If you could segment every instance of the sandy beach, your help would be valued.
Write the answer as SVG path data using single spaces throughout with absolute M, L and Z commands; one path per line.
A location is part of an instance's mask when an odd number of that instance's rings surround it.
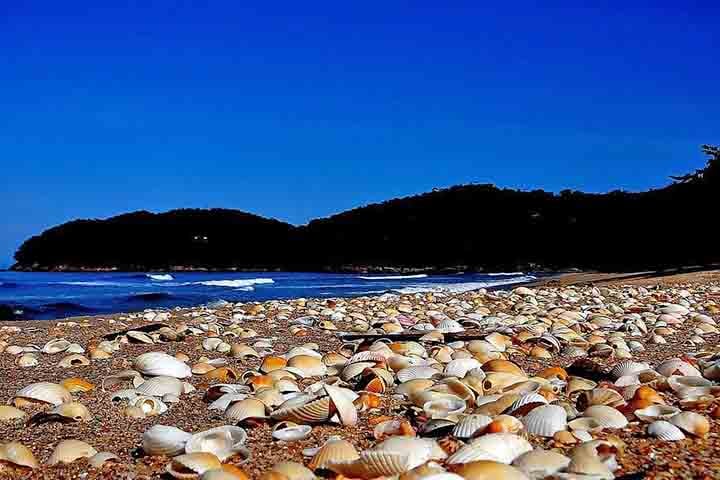
M 29 448 L 35 460 L 22 467 L 0 446 L 0 478 L 144 478 L 168 478 L 169 456 L 143 453 L 143 437 L 154 425 L 167 425 L 194 434 L 216 427 L 240 424 L 248 435 L 236 455 L 224 459 L 224 464 L 238 466 L 250 478 L 293 480 L 319 475 L 355 478 L 393 477 L 416 478 L 408 467 L 452 471 L 465 478 L 545 478 L 531 473 L 520 448 L 498 465 L 475 465 L 479 468 L 497 468 L 507 476 L 484 477 L 484 472 L 464 469 L 458 455 L 489 435 L 506 435 L 531 448 L 557 452 L 561 466 L 548 466 L 548 478 L 720 478 L 720 404 L 717 319 L 720 314 L 720 272 L 708 271 L 673 275 L 570 274 L 514 290 L 452 294 L 430 293 L 322 300 L 302 299 L 256 303 L 233 303 L 214 309 L 200 307 L 51 321 L 4 322 L 0 328 L 1 404 L 16 405 L 16 419 L 5 410 L 0 417 L 0 443 L 17 442 Z M 278 462 L 296 462 L 307 467 L 317 464 L 304 450 L 321 446 L 332 436 L 342 437 L 362 453 L 403 432 L 422 439 L 429 453 L 394 471 L 374 471 L 355 459 L 354 470 L 341 462 L 315 472 L 285 465 L 270 473 Z M 119 390 L 139 389 L 159 371 L 139 371 L 138 356 L 150 352 L 164 352 L 192 370 L 178 395 L 162 398 L 167 410 L 155 415 L 155 406 L 130 409 L 127 400 L 112 400 Z M 329 399 L 329 411 L 312 423 L 284 414 L 281 403 L 299 394 L 293 390 L 313 392 L 313 400 Z M 262 398 L 268 419 L 239 420 L 227 410 L 243 399 Z M 61 400 L 17 393 L 37 381 L 79 389 Z M 547 404 L 562 407 L 566 415 L 548 433 L 529 419 Z M 303 438 L 286 441 L 272 439 L 273 428 L 283 420 L 313 427 Z M 88 408 L 82 419 L 42 415 L 70 398 Z M 463 438 L 454 427 L 468 414 L 488 415 L 492 423 Z M 62 440 L 80 440 L 92 447 L 68 452 L 69 463 L 47 464 Z M 222 394 L 216 384 L 230 384 L 227 390 L 239 395 L 225 410 L 208 408 Z M 660 439 L 648 425 L 667 419 L 679 441 Z M 588 407 L 601 404 L 619 418 L 604 425 Z M 448 411 L 447 402 L 428 405 L 427 400 L 462 399 L 460 411 Z M 516 377 L 498 387 L 485 381 L 510 372 Z M 406 438 L 397 455 L 408 455 L 419 446 Z M 371 335 L 364 343 L 343 341 L 342 334 Z M 243 478 L 230 468 L 222 477 L 206 473 L 204 478 Z M 407 387 L 410 378 L 425 380 L 417 391 Z M 116 457 L 103 463 L 95 452 L 109 452 Z M 129 369 L 135 370 L 115 382 L 106 379 Z M 534 408 L 513 408 L 524 397 Z M 367 362 L 353 375 L 347 366 Z M 455 373 L 458 359 L 470 366 Z M 77 366 L 60 366 L 71 355 Z M 579 461 L 590 454 L 592 468 Z M 491 459 L 495 451 L 477 459 Z

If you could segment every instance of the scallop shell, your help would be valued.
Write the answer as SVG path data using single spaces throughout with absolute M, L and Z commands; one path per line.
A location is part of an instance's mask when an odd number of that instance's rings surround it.
M 474 414 L 465 416 L 459 420 L 453 430 L 453 436 L 462 439 L 472 438 L 474 436 L 479 433 L 492 422 L 492 418 L 490 416 L 478 414 Z
M 316 452 L 309 466 L 312 470 L 322 469 L 326 469 L 332 464 L 352 462 L 360 458 L 359 454 L 354 445 L 346 440 L 337 438 L 329 440 Z
M 181 395 L 183 392 L 183 385 L 181 381 L 175 377 L 159 376 L 148 379 L 137 387 L 136 388 L 137 393 L 143 395 L 157 397 L 162 397 L 167 394 Z
M 32 469 L 39 468 L 40 465 L 30 449 L 18 442 L 11 442 L 0 445 L 0 464 L 4 462 L 8 463 L 14 466 L 22 467 Z
M 680 412 L 680 409 L 667 405 L 651 405 L 651 406 L 641 409 L 636 410 L 633 412 L 636 417 L 641 420 L 648 423 L 654 422 L 660 420 L 667 420 Z
M 658 420 L 648 424 L 647 433 L 650 435 L 665 441 L 678 441 L 686 438 L 682 431 L 676 426 L 664 420 Z
M 473 358 L 462 358 L 460 359 L 456 359 L 451 361 L 446 364 L 443 374 L 450 377 L 464 378 L 468 372 L 481 366 L 480 362 Z
M 265 404 L 258 400 L 253 398 L 249 398 L 231 404 L 225 411 L 224 414 L 225 418 L 237 423 L 253 419 L 263 419 L 267 417 Z
M 689 363 L 679 358 L 672 358 L 664 361 L 656 367 L 656 371 L 665 377 L 669 377 L 673 375 L 692 376 L 702 376 L 701 372 Z
M 532 478 L 545 478 L 555 474 L 565 469 L 570 464 L 570 458 L 557 452 L 538 448 L 520 456 L 513 461 L 512 465 Z
M 610 370 L 610 374 L 613 378 L 617 379 L 621 377 L 636 374 L 642 371 L 650 369 L 649 364 L 642 362 L 637 362 L 629 360 L 625 360 L 618 363 Z
M 320 423 L 328 420 L 331 413 L 331 401 L 329 396 L 320 398 L 316 398 L 299 405 L 292 404 L 287 406 L 284 404 L 278 409 L 271 413 L 271 417 L 276 420 L 287 420 L 299 423 Z
M 293 372 L 298 371 L 305 377 L 317 377 L 326 375 L 327 371 L 327 367 L 322 361 L 321 357 L 306 355 L 295 355 L 288 359 L 286 370 Z
M 673 416 L 667 421 L 684 431 L 698 437 L 702 437 L 706 436 L 710 429 L 710 423 L 706 417 L 700 414 L 694 412 L 684 411 Z
M 565 430 L 567 423 L 567 414 L 564 408 L 556 405 L 543 405 L 532 410 L 521 420 L 529 433 L 545 437 L 552 437 L 556 432 Z
M 447 464 L 461 464 L 479 461 L 480 460 L 490 460 L 502 463 L 509 464 L 516 458 L 523 454 L 532 450 L 532 446 L 528 441 L 521 437 L 513 434 L 505 433 L 494 433 L 481 436 L 469 444 L 460 449 L 447 459 Z
M 432 367 L 424 366 L 411 366 L 400 370 L 397 374 L 397 378 L 400 383 L 404 383 L 412 380 L 421 379 L 429 379 L 434 377 L 439 376 L 440 372 Z
M 140 355 L 135 359 L 133 364 L 135 369 L 144 375 L 155 376 L 167 376 L 181 379 L 191 377 L 192 373 L 189 366 L 177 359 L 171 356 L 161 352 L 150 352 Z
M 185 453 L 203 452 L 212 453 L 222 461 L 246 450 L 243 445 L 248 437 L 244 429 L 234 426 L 221 426 L 195 434 L 188 440 L 185 446 Z M 244 454 L 249 456 L 249 453 Z
M 599 422 L 599 424 L 606 428 L 622 428 L 626 426 L 628 422 L 624 415 L 621 412 L 614 408 L 606 405 L 594 405 L 589 407 L 583 412 L 583 416 L 593 418 Z
M 56 406 L 66 402 L 70 402 L 72 399 L 70 392 L 59 384 L 44 382 L 39 382 L 27 386 L 19 390 L 15 395 L 12 400 L 15 406 L 20 406 L 25 403 L 46 403 Z
M 186 444 L 192 436 L 191 434 L 172 426 L 156 425 L 144 432 L 142 439 L 142 447 L 144 452 L 148 455 L 159 455 L 174 456 L 185 452 L 185 448 Z
M 96 449 L 87 443 L 79 440 L 70 439 L 68 440 L 64 440 L 57 444 L 47 463 L 50 465 L 55 465 L 59 463 L 71 463 L 80 458 L 89 458 L 98 453 Z
M 178 456 L 172 459 L 170 463 L 166 466 L 167 473 L 173 477 L 179 479 L 194 479 L 201 475 L 206 471 L 223 468 L 220 461 L 214 454 L 203 452 L 197 452 Z
M 520 396 L 508 409 L 508 413 L 518 416 L 523 415 L 533 409 L 548 403 L 546 398 L 539 394 L 535 393 L 529 393 Z

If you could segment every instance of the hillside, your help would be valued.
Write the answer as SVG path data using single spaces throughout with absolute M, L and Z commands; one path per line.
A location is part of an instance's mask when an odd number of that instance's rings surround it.
M 176 210 L 161 214 L 138 212 L 101 220 L 78 220 L 54 227 L 25 242 L 17 252 L 15 269 L 80 269 L 115 268 L 127 270 L 169 269 L 174 267 L 228 269 L 340 270 L 387 267 L 411 270 L 432 270 L 458 268 L 478 270 L 587 268 L 620 271 L 713 263 L 720 260 L 720 251 L 714 238 L 717 220 L 714 211 L 720 203 L 720 149 L 706 145 L 707 165 L 693 173 L 679 177 L 667 187 L 640 193 L 612 192 L 598 195 L 566 190 L 557 195 L 539 190 L 530 192 L 498 188 L 491 185 L 465 185 L 361 207 L 299 227 L 233 210 Z

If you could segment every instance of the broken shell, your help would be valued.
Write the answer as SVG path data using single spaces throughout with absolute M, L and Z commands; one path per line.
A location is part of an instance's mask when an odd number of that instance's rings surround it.
M 39 361 L 36 353 L 25 353 L 17 358 L 16 363 L 19 367 L 23 368 L 27 368 L 37 366 L 39 363 Z
M 650 423 L 659 420 L 667 420 L 679 413 L 681 410 L 675 407 L 664 405 L 652 405 L 643 409 L 634 410 L 634 415 L 639 419 L 645 422 Z
M 205 452 L 214 454 L 218 458 L 223 461 L 239 453 L 243 453 L 247 458 L 250 454 L 243 446 L 247 438 L 247 434 L 242 428 L 234 426 L 221 426 L 195 434 L 186 442 L 185 449 L 185 453 Z
M 100 452 L 90 457 L 88 461 L 91 467 L 99 469 L 102 468 L 105 463 L 110 462 L 115 463 L 119 463 L 120 459 L 116 455 L 109 452 Z
M 444 397 L 428 401 L 423 404 L 423 409 L 426 415 L 430 418 L 446 418 L 460 414 L 465 410 L 466 406 L 465 401 L 458 397 L 452 395 L 448 395 Z
M 70 368 L 80 366 L 86 366 L 90 365 L 90 360 L 86 357 L 80 354 L 72 354 L 63 358 L 57 365 L 64 368 Z
M 570 464 L 570 458 L 551 450 L 545 450 L 538 448 L 522 455 L 514 460 L 512 465 L 532 478 L 544 478 L 555 474 L 565 469 Z
M 309 465 L 312 470 L 325 469 L 331 464 L 344 463 L 348 463 L 356 460 L 360 458 L 358 453 L 354 445 L 346 440 L 335 438 L 327 441 L 315 454 Z
M 64 380 L 60 382 L 61 387 L 62 386 L 71 393 L 82 393 L 86 392 L 91 391 L 95 388 L 95 385 L 85 380 L 80 378 L 73 377 Z
M 179 479 L 194 479 L 201 475 L 207 471 L 222 468 L 220 460 L 214 454 L 203 452 L 197 452 L 183 455 L 173 458 L 166 468 L 167 473 L 173 477 Z
M 52 355 L 66 351 L 72 343 L 64 339 L 56 339 L 48 341 L 43 347 L 41 352 Z
M 39 468 L 39 463 L 33 454 L 31 450 L 22 444 L 17 442 L 11 442 L 0 445 L 0 466 L 5 462 L 14 466 L 32 469 Z
M 0 405 L 0 421 L 8 421 L 25 418 L 27 415 L 25 412 L 15 407 L 8 405 Z
M 55 465 L 59 463 L 71 463 L 80 458 L 89 458 L 98 453 L 96 449 L 85 442 L 77 440 L 71 439 L 69 440 L 64 440 L 57 444 L 47 463 L 50 465 Z
M 159 398 L 147 396 L 139 396 L 135 398 L 131 405 L 135 407 L 139 408 L 143 411 L 146 416 L 154 416 L 159 415 L 167 411 L 168 408 L 166 404 L 161 400 Z
M 72 399 L 70 392 L 58 384 L 46 382 L 39 382 L 27 386 L 18 391 L 15 395 L 12 400 L 15 406 L 21 406 L 27 403 L 44 403 L 56 406 L 66 402 L 70 402 Z
M 148 379 L 137 387 L 136 388 L 136 392 L 141 395 L 157 397 L 162 397 L 167 394 L 181 395 L 183 392 L 183 385 L 181 381 L 175 377 L 159 376 Z
M 326 384 L 324 388 L 330 397 L 332 403 L 332 407 L 337 411 L 340 420 L 343 425 L 354 425 L 358 422 L 357 410 L 353 403 L 357 396 L 355 393 L 349 390 Z

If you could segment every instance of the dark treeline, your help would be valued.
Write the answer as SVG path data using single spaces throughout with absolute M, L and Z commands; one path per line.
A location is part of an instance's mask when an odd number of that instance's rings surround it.
M 622 271 L 715 263 L 720 261 L 720 250 L 716 238 L 717 208 L 720 204 L 720 148 L 703 146 L 708 163 L 694 173 L 678 177 L 667 187 L 640 193 L 614 192 L 599 195 L 566 190 L 557 195 L 539 190 L 527 192 L 486 185 L 465 185 L 361 207 L 299 227 L 237 211 L 220 209 L 206 210 L 184 209 L 159 214 L 135 212 L 103 220 L 76 220 L 50 229 L 26 241 L 17 252 L 15 269 L 80 269 L 117 268 L 123 270 L 144 270 L 176 268 L 322 270 L 341 270 L 379 267 L 432 270 L 458 267 L 469 270 L 542 269 L 577 268 Z

